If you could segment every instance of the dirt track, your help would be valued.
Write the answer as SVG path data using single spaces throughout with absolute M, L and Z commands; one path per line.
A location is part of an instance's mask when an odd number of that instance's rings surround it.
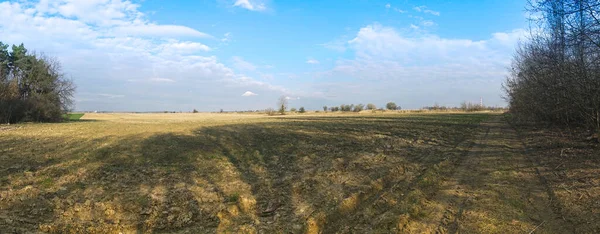
M 564 220 L 553 191 L 548 184 L 546 179 L 539 173 L 537 162 L 527 155 L 527 151 L 524 144 L 514 129 L 500 116 L 495 116 L 482 124 L 482 130 L 468 155 L 462 159 L 454 170 L 453 175 L 445 180 L 440 190 L 428 206 L 435 215 L 430 215 L 432 219 L 421 223 L 427 225 L 411 231 L 436 231 L 444 233 L 531 233 L 574 233 L 572 225 Z

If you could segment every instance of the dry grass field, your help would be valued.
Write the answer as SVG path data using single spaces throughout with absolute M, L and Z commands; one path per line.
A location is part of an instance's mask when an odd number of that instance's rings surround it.
M 562 193 L 547 193 L 554 188 L 539 172 L 539 162 L 527 156 L 519 134 L 507 124 L 502 115 L 486 113 L 417 113 L 306 114 L 280 117 L 252 114 L 206 114 L 86 114 L 78 121 L 55 124 L 20 124 L 0 127 L 0 230 L 8 233 L 39 232 L 64 233 L 351 233 L 461 232 L 510 233 L 526 232 L 563 233 L 576 230 L 586 232 L 598 231 L 598 224 L 576 224 L 567 220 L 555 205 Z M 585 194 L 579 199 L 593 199 Z

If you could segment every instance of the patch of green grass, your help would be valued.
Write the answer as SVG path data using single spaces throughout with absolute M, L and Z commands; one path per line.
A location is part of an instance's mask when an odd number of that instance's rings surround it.
M 44 188 L 49 188 L 53 186 L 54 184 L 54 180 L 52 178 L 48 177 L 44 179 L 40 182 L 40 185 Z
M 151 198 L 149 196 L 145 195 L 139 195 L 135 197 L 135 202 L 142 207 L 146 207 L 150 205 L 151 205 Z
M 81 119 L 85 114 L 83 113 L 67 113 L 69 114 L 64 114 L 63 117 L 67 120 L 72 121 L 76 121 Z
M 226 198 L 226 202 L 233 203 L 237 203 L 239 201 L 240 197 L 239 193 L 235 192 L 237 193 L 234 193 L 230 195 Z

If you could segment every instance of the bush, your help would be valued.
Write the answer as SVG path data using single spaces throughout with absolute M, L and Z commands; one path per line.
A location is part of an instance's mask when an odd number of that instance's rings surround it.
M 265 111 L 266 114 L 270 116 L 272 116 L 276 114 L 276 111 L 272 108 L 267 108 Z
M 363 104 L 359 104 L 355 106 L 354 105 L 353 111 L 355 112 L 359 112 L 363 110 L 364 109 L 364 105 Z
M 394 102 L 390 102 L 386 104 L 386 108 L 389 110 L 397 110 L 398 107 Z
M 304 107 L 300 107 L 299 109 L 299 113 L 305 113 L 306 112 Z
M 376 105 L 371 103 L 369 103 L 368 105 L 367 103 L 366 109 L 369 110 L 373 110 L 377 109 Z
M 195 109 L 194 108 L 192 112 L 195 113 L 200 113 Z
M 339 109 L 343 112 L 348 112 L 352 111 L 352 110 L 354 106 L 355 105 L 347 105 L 344 104 L 340 105 Z
M 297 111 L 296 108 L 292 108 L 291 107 L 290 112 L 296 112 Z

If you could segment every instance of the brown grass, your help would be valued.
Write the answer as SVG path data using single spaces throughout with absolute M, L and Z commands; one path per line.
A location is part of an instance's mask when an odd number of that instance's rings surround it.
M 270 116 L 255 114 L 86 114 L 81 121 L 57 124 L 29 124 L 11 125 L 11 131 L 0 131 L 0 230 L 11 232 L 96 233 L 176 232 L 195 233 L 219 232 L 262 233 L 383 233 L 413 231 L 419 232 L 441 228 L 449 229 L 434 218 L 442 215 L 455 194 L 445 191 L 455 182 L 481 186 L 482 180 L 457 180 L 457 174 L 482 130 L 479 123 L 491 115 L 482 113 L 471 114 L 393 113 L 350 114 L 316 113 L 281 116 Z M 506 222 L 484 213 L 493 207 L 475 206 L 469 215 L 483 215 L 491 219 L 469 218 L 471 223 L 478 226 L 458 225 L 469 230 L 488 230 L 487 226 Z M 524 205 L 517 198 L 521 190 L 508 187 L 506 199 L 500 199 L 508 212 Z M 489 174 L 494 181 L 509 180 L 524 175 L 506 168 Z M 519 229 L 496 229 L 501 230 L 525 230 L 538 224 L 534 220 L 514 219 L 523 223 Z M 489 191 L 482 187 L 472 187 L 483 194 Z M 493 170 L 495 164 L 486 164 Z

